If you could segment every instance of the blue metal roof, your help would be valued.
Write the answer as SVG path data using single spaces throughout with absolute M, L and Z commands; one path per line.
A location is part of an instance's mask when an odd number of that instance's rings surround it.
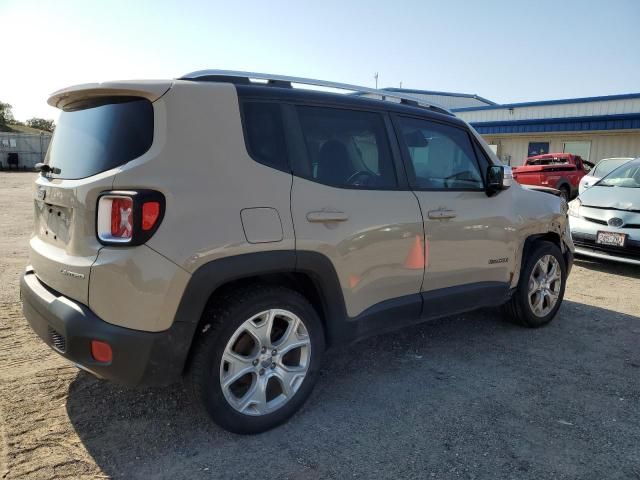
M 465 98 L 472 98 L 488 104 L 488 106 L 498 105 L 492 101 L 475 94 L 456 93 L 452 92 L 435 91 L 414 89 L 396 88 L 386 87 L 388 88 L 382 88 L 381 90 L 393 92 L 401 92 L 413 94 L 435 95 L 442 96 L 447 96 Z M 471 108 L 477 108 L 475 107 L 468 107 Z
M 469 122 L 480 134 L 499 134 L 522 133 L 542 133 L 574 131 L 614 130 L 631 129 L 640 129 L 640 112 L 630 114 L 624 114 L 593 116 L 567 117 L 544 119 L 539 119 L 504 121 L 476 122 Z
M 629 94 L 625 94 L 602 96 L 566 99 L 526 102 L 521 103 L 499 104 L 501 105 L 496 104 L 485 106 L 471 107 L 455 108 L 450 110 L 457 112 L 503 109 L 524 107 L 579 103 L 586 103 L 604 101 L 620 100 L 635 99 L 640 98 L 640 93 L 631 93 Z

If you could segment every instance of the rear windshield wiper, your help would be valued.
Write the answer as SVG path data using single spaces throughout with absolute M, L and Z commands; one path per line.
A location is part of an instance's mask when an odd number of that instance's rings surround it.
M 35 165 L 35 169 L 43 174 L 51 173 L 52 174 L 59 174 L 61 173 L 61 169 L 56 167 L 52 167 L 49 165 L 45 163 L 38 163 Z

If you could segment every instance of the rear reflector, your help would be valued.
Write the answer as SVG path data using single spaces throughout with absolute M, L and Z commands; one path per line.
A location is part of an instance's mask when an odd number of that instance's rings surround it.
M 142 212 L 142 229 L 146 231 L 151 230 L 155 225 L 160 215 L 160 203 L 155 201 L 151 201 L 143 203 Z
M 112 360 L 112 351 L 111 347 L 108 343 L 96 340 L 91 340 L 91 353 L 93 358 L 97 361 L 103 363 L 110 363 Z

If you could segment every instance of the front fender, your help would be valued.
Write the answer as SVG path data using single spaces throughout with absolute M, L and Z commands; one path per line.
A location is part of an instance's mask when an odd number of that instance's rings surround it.
M 538 191 L 522 189 L 522 194 L 516 197 L 514 211 L 518 213 L 518 225 L 519 247 L 516 253 L 516 267 L 511 282 L 511 287 L 515 288 L 518 283 L 523 263 L 529 246 L 538 239 L 545 239 L 556 242 L 566 258 L 573 257 L 574 246 L 570 234 L 566 202 L 561 198 Z M 572 261 L 568 259 L 568 266 Z

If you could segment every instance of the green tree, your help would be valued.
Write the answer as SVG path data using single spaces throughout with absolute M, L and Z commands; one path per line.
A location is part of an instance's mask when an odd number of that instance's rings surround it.
M 14 120 L 12 109 L 12 105 L 0 101 L 0 125 L 6 125 L 10 123 Z
M 55 127 L 53 120 L 44 119 L 35 117 L 26 121 L 26 125 L 33 128 L 50 132 L 54 132 L 53 131 Z

